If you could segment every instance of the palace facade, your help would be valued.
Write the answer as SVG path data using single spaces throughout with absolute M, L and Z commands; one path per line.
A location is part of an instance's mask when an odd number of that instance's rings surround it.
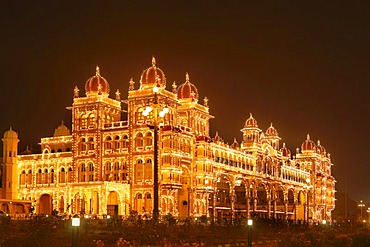
M 159 177 L 158 202 L 161 217 L 169 213 L 180 218 L 206 216 L 214 218 L 221 217 L 246 217 L 257 216 L 265 218 L 289 219 L 316 222 L 324 220 L 331 221 L 331 213 L 335 206 L 335 180 L 331 173 L 332 162 L 329 154 L 319 142 L 313 142 L 308 135 L 294 157 L 284 143 L 280 147 L 281 139 L 272 124 L 264 133 L 251 114 L 241 129 L 242 139 L 240 145 L 236 140 L 230 146 L 217 134 L 211 139 L 209 128 L 211 118 L 207 97 L 200 103 L 198 91 L 186 73 L 185 82 L 178 86 L 174 83 L 170 91 L 166 89 L 166 78 L 153 57 L 152 66 L 142 72 L 139 86 L 131 79 L 129 83 L 128 98 L 123 101 L 117 89 L 114 99 L 109 97 L 110 87 L 106 79 L 100 75 L 99 69 L 85 84 L 85 96 L 75 87 L 72 106 L 68 107 L 72 114 L 71 131 L 63 123 L 56 128 L 53 137 L 41 138 L 41 153 L 18 153 L 18 134 L 12 129 L 6 131 L 2 139 L 3 143 L 1 209 L 9 213 L 28 213 L 24 205 L 32 204 L 38 214 L 50 214 L 53 210 L 69 214 L 78 213 L 120 215 L 126 216 L 133 210 L 148 216 L 152 215 L 154 192 L 153 173 L 157 164 Z M 122 110 L 122 104 L 127 104 L 127 111 Z M 124 113 L 126 121 L 120 120 Z

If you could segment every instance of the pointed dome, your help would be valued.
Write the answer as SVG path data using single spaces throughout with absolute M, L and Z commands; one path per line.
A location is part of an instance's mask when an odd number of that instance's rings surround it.
M 302 151 L 315 151 L 316 147 L 315 143 L 311 140 L 310 141 L 310 137 L 308 133 L 307 135 L 307 139 L 302 143 L 301 148 Z
M 12 127 L 10 127 L 10 129 L 5 132 L 3 136 L 4 139 L 18 139 L 18 135 L 13 129 L 12 131 Z
M 164 72 L 160 69 L 161 68 L 156 67 L 156 61 L 154 57 L 152 59 L 152 66 L 143 71 L 140 81 L 140 89 L 147 88 L 152 88 L 156 86 L 164 88 L 166 84 L 166 80 Z
M 88 79 L 85 85 L 85 90 L 87 95 L 91 93 L 96 93 L 109 94 L 110 88 L 110 87 L 106 79 L 100 75 L 100 70 L 98 66 L 96 68 L 96 75 Z
M 189 75 L 190 74 L 186 73 L 186 78 L 185 83 L 182 84 L 178 87 L 177 92 L 178 99 L 194 99 L 198 100 L 199 96 L 198 91 L 194 84 L 190 83 L 189 76 Z
M 326 150 L 325 147 L 324 147 L 320 144 L 320 140 L 318 140 L 316 150 L 317 153 L 320 154 L 324 155 L 326 154 Z
M 270 126 L 266 131 L 266 136 L 278 136 L 278 134 L 277 130 L 273 127 L 272 122 Z
M 244 128 L 248 128 L 253 127 L 258 128 L 258 126 L 257 121 L 253 118 L 252 113 L 250 113 L 250 117 L 246 120 L 244 127 Z
M 282 152 L 282 156 L 287 157 L 289 157 L 290 159 L 291 155 L 291 151 L 286 147 L 285 143 L 283 143 L 283 147 L 279 150 Z
M 62 121 L 60 125 L 55 129 L 54 134 L 53 136 L 55 137 L 62 136 L 66 136 L 71 135 L 70 130 L 64 125 L 64 121 Z

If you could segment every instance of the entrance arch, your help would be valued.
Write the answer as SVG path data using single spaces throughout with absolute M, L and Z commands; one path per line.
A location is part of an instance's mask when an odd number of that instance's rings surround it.
M 52 197 L 48 194 L 42 194 L 39 200 L 38 214 L 51 214 L 52 210 Z
M 117 192 L 115 191 L 110 191 L 109 196 L 108 194 L 107 209 L 107 214 L 113 216 L 117 216 L 119 213 L 119 206 L 118 208 L 119 202 L 119 196 Z

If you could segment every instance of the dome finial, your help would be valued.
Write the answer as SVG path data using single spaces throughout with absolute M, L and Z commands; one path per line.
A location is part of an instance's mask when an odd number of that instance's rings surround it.
M 250 113 L 250 118 L 253 118 L 252 113 Z
M 204 106 L 208 107 L 208 102 L 209 100 L 206 96 L 203 101 L 204 101 Z
M 79 97 L 79 90 L 77 86 L 75 86 L 74 91 L 74 97 L 77 98 Z
M 96 76 L 100 76 L 100 71 L 99 66 L 96 66 Z
M 154 56 L 152 56 L 152 66 L 155 67 L 156 67 L 156 60 Z
M 320 145 L 320 140 L 317 141 L 318 145 L 319 147 Z
M 270 127 L 273 127 L 273 123 L 271 121 Z
M 188 72 L 186 72 L 186 82 L 189 82 L 190 81 Z
M 283 144 L 283 148 L 286 148 L 286 144 L 284 142 Z
M 120 101 L 120 96 L 121 94 L 118 88 L 115 94 L 116 96 L 116 100 Z
M 129 89 L 130 91 L 134 90 L 134 86 L 135 82 L 134 83 L 132 76 L 129 82 Z
M 307 140 L 310 140 L 310 136 L 311 135 L 307 134 Z
M 177 92 L 177 86 L 175 80 L 172 85 L 172 92 L 175 93 Z

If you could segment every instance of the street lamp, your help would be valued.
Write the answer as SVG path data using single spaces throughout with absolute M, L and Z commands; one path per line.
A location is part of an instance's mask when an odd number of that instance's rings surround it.
M 72 217 L 72 247 L 78 247 L 79 234 L 80 220 L 79 216 L 77 215 L 76 215 Z
M 357 205 L 361 208 L 361 212 L 360 210 L 361 214 L 361 221 L 363 218 L 363 211 L 362 210 L 364 206 L 365 208 L 365 205 L 362 200 L 360 200 L 360 204 Z
M 370 208 L 369 206 L 367 210 L 368 216 L 368 223 L 370 226 Z
M 154 99 L 152 104 L 147 106 L 143 112 L 144 117 L 149 115 L 149 113 L 153 111 L 153 118 L 154 140 L 154 167 L 153 171 L 154 175 L 153 182 L 154 197 L 153 206 L 153 217 L 154 223 L 157 223 L 159 218 L 159 191 L 158 172 L 159 168 L 158 167 L 158 119 L 159 117 L 163 118 L 169 111 L 168 107 L 166 105 L 160 112 L 159 110 L 161 107 L 158 101 L 158 97 L 157 93 L 159 92 L 159 89 L 156 85 L 153 89 L 154 95 Z
M 252 230 L 253 221 L 252 219 L 248 219 L 247 223 L 248 225 L 248 247 L 251 247 L 252 245 L 252 234 L 251 230 Z

